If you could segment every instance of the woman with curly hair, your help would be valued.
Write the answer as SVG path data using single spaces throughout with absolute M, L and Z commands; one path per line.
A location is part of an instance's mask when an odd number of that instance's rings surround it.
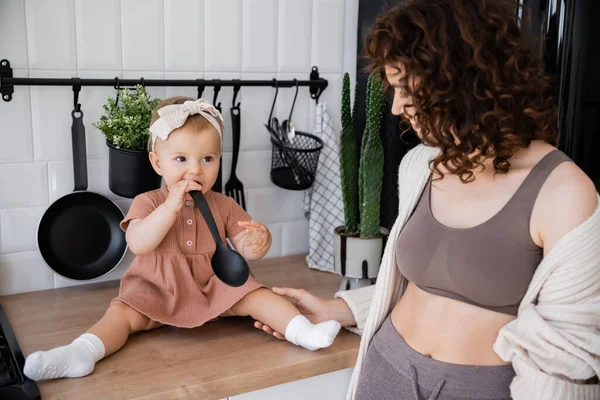
M 388 240 L 376 286 L 336 293 L 335 300 L 322 300 L 300 289 L 274 288 L 275 293 L 296 298 L 299 310 L 315 323 L 333 318 L 363 337 L 348 394 L 348 399 L 519 399 L 600 399 L 600 199 L 590 178 L 557 148 L 557 113 L 549 81 L 539 60 L 529 51 L 519 25 L 515 0 L 410 0 L 381 14 L 364 41 L 372 70 L 381 70 L 394 93 L 392 112 L 405 117 L 422 142 L 402 159 L 399 171 L 399 215 Z M 256 326 L 280 338 L 280 334 L 256 321 Z

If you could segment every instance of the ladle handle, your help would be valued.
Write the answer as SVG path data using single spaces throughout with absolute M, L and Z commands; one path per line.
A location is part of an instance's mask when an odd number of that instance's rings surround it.
M 222 243 L 219 232 L 210 209 L 202 192 L 200 191 L 189 191 L 190 194 L 201 213 L 206 222 L 215 242 L 217 246 Z

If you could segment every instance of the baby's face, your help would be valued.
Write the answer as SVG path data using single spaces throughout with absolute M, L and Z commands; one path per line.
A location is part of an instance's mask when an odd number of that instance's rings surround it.
M 202 185 L 204 193 L 212 188 L 217 178 L 221 153 L 221 140 L 217 131 L 211 127 L 199 132 L 190 127 L 184 126 L 171 133 L 166 141 L 157 138 L 157 145 L 153 162 L 154 168 L 163 178 L 168 188 L 182 180 L 193 180 Z

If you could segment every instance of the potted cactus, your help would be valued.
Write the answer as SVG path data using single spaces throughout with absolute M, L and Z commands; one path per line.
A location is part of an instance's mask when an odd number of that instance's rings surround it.
M 344 276 L 340 289 L 345 290 L 372 284 L 378 273 L 384 246 L 384 240 L 390 232 L 380 226 L 380 213 L 384 158 L 383 148 L 380 134 L 385 92 L 380 76 L 374 72 L 368 77 L 366 96 L 366 125 L 361 144 L 360 153 L 356 143 L 355 126 L 358 90 L 355 90 L 354 105 L 350 109 L 350 79 L 347 72 L 344 76 L 342 95 L 342 131 L 340 139 L 340 170 L 344 208 L 344 225 L 334 229 L 335 254 L 334 271 Z

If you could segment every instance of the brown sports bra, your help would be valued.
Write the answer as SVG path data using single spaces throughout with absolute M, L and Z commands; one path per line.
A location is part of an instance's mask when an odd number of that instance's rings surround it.
M 428 292 L 506 314 L 517 315 L 518 307 L 543 256 L 543 249 L 536 245 L 531 238 L 529 225 L 534 204 L 541 187 L 551 172 L 561 163 L 570 159 L 558 149 L 545 155 L 534 167 L 512 197 L 500 211 L 483 223 L 471 228 L 462 229 L 446 227 L 434 219 L 430 207 L 430 196 L 431 176 L 422 193 L 418 203 L 399 236 L 396 246 L 396 260 L 401 273 L 420 288 Z

